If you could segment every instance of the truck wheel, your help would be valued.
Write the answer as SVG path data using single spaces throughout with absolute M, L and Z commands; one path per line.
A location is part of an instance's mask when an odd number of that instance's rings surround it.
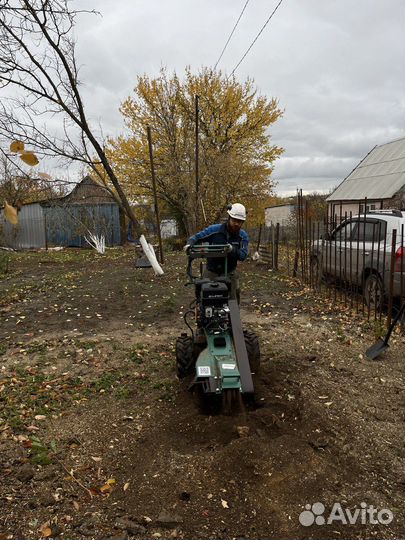
M 369 274 L 365 281 L 363 293 L 366 305 L 371 309 L 378 311 L 382 308 L 383 304 L 383 300 L 384 294 L 382 281 L 379 275 L 375 274 Z
M 182 335 L 176 339 L 176 370 L 178 378 L 181 379 L 187 376 L 191 371 L 193 364 L 193 341 L 191 337 L 186 335 Z
M 246 348 L 250 366 L 251 372 L 255 374 L 259 373 L 260 367 L 260 347 L 258 338 L 256 334 L 252 331 L 244 330 L 244 335 Z

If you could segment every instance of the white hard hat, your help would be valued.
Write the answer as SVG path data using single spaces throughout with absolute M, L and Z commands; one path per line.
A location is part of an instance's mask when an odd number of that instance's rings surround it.
M 234 203 L 227 212 L 229 216 L 235 219 L 246 221 L 246 210 L 244 205 L 240 203 Z

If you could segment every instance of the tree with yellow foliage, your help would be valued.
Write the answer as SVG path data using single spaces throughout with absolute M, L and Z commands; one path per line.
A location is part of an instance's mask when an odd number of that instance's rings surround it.
M 274 183 L 271 177 L 275 161 L 284 150 L 271 143 L 269 128 L 282 114 L 276 99 L 259 95 L 251 79 L 241 84 L 233 77 L 227 78 L 220 72 L 205 68 L 195 75 L 187 67 L 183 81 L 176 74 L 170 75 L 163 68 L 157 78 L 152 79 L 145 75 L 139 78 L 133 94 L 124 101 L 120 110 L 130 134 L 109 140 L 106 151 L 124 188 L 136 200 L 151 199 L 152 188 L 146 131 L 147 125 L 152 128 L 158 196 L 175 216 L 187 235 L 194 232 L 197 228 L 219 220 L 227 204 L 237 201 L 244 203 L 251 211 L 248 220 L 259 221 L 255 214 L 262 211 L 263 202 L 271 195 Z M 199 191 L 196 195 L 195 168 L 195 95 L 199 96 Z

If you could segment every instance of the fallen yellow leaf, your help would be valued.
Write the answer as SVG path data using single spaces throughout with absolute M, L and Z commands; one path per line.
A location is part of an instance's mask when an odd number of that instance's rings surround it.
M 10 144 L 10 151 L 14 153 L 18 153 L 23 151 L 24 149 L 24 144 L 22 141 L 16 140 Z
M 13 225 L 17 225 L 18 223 L 17 209 L 10 205 L 9 205 L 7 201 L 4 201 L 4 215 L 5 219 L 11 223 Z
M 52 180 L 52 177 L 48 174 L 43 172 L 39 172 L 41 173 L 38 173 L 38 176 L 43 179 L 48 180 Z
M 48 523 L 44 523 L 40 528 L 41 535 L 46 538 L 51 536 L 52 535 L 52 531 Z
M 38 158 L 36 156 L 33 152 L 23 152 L 19 155 L 23 162 L 30 166 L 34 166 L 38 164 L 39 162 Z
M 112 487 L 109 485 L 107 484 L 105 484 L 99 488 L 101 493 L 104 494 L 110 494 L 112 491 Z

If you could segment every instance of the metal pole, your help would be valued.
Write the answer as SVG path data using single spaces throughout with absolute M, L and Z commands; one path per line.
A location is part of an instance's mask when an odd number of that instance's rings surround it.
M 196 231 L 198 230 L 199 222 L 199 169 L 199 96 L 195 94 L 195 197 L 196 227 Z
M 45 248 L 47 252 L 48 250 L 48 245 L 47 228 L 47 222 L 46 213 L 45 209 L 43 209 L 44 221 L 44 226 L 45 244 Z
M 259 229 L 257 245 L 256 250 L 258 253 L 260 246 L 261 238 L 262 228 L 262 224 L 260 224 Z
M 300 205 L 299 192 L 297 188 L 296 210 L 296 247 L 294 259 L 293 273 L 293 277 L 297 277 L 299 258 L 300 235 L 300 216 L 299 218 L 300 210 Z
M 164 264 L 163 250 L 161 234 L 160 225 L 160 221 L 158 204 L 156 186 L 156 182 L 154 166 L 153 155 L 152 142 L 151 133 L 151 129 L 148 125 L 147 132 L 149 151 L 151 170 L 152 181 L 154 197 L 154 201 L 156 220 L 159 245 L 160 257 L 160 263 Z
M 393 295 L 394 277 L 395 255 L 396 246 L 397 230 L 393 228 L 392 234 L 391 257 L 390 264 L 389 287 L 388 309 L 387 326 L 388 329 L 391 325 L 393 304 Z M 382 288 L 384 291 L 384 284 Z M 382 296 L 383 296 L 383 291 L 381 292 Z
M 280 224 L 278 223 L 276 224 L 275 239 L 275 246 L 274 263 L 274 267 L 278 272 L 278 260 L 279 248 L 280 228 Z

